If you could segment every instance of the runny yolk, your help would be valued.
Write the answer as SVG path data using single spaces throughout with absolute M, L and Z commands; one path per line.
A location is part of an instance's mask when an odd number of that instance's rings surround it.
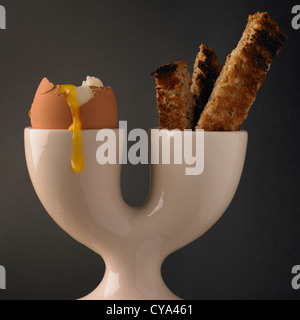
M 80 107 L 77 96 L 76 91 L 76 86 L 72 85 L 59 85 L 61 93 L 65 96 L 72 113 L 73 120 L 72 124 L 68 129 L 73 132 L 73 146 L 71 164 L 72 168 L 74 172 L 79 173 L 83 170 L 84 166 L 84 159 L 83 144 L 81 127 L 82 127 L 80 119 Z

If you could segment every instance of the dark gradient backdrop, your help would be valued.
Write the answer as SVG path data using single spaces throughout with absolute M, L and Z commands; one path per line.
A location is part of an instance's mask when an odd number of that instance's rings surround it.
M 154 83 L 150 73 L 159 65 L 177 60 L 187 60 L 191 73 L 198 47 L 202 42 L 212 47 L 217 53 L 222 63 L 238 42 L 246 24 L 248 15 L 260 11 L 268 11 L 289 38 L 285 46 L 272 67 L 244 126 L 249 133 L 249 147 L 243 176 L 236 196 L 222 219 L 203 237 L 169 257 L 163 266 L 163 276 L 167 284 L 176 294 L 185 299 L 300 299 L 300 291 L 294 291 L 291 286 L 291 268 L 300 262 L 300 221 L 299 144 L 300 32 L 291 28 L 291 9 L 298 1 L 272 1 L 268 0 L 236 1 L 205 0 L 165 1 L 38 0 L 1 0 L 7 11 L 7 30 L 0 30 L 0 165 L 1 169 L 0 188 L 0 264 L 7 269 L 7 290 L 0 290 L 0 299 L 75 299 L 85 295 L 95 288 L 103 276 L 105 267 L 101 258 L 73 240 L 55 224 L 42 207 L 31 185 L 24 158 L 23 129 L 30 124 L 27 114 L 40 80 L 45 76 L 55 83 L 69 83 L 80 84 L 87 74 L 98 76 L 115 90 L 119 112 L 119 120 L 128 120 L 130 130 L 137 127 L 147 129 L 157 125 L 156 103 Z M 122 175 L 123 196 L 132 206 L 143 203 L 148 194 L 149 182 L 147 166 L 126 166 Z

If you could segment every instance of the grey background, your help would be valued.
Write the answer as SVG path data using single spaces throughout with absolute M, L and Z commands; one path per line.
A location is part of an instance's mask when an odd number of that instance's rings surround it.
M 186 60 L 191 71 L 200 43 L 208 44 L 216 51 L 222 63 L 236 45 L 245 27 L 248 15 L 257 11 L 268 11 L 288 36 L 289 40 L 272 67 L 244 126 L 249 133 L 249 147 L 243 176 L 236 196 L 222 219 L 203 237 L 169 257 L 163 265 L 163 276 L 170 289 L 183 299 L 300 299 L 300 291 L 294 291 L 291 286 L 291 268 L 300 263 L 299 140 L 299 99 L 300 31 L 293 30 L 291 25 L 293 1 L 220 1 L 216 0 L 204 1 L 164 1 L 36 0 L 1 0 L 7 11 L 7 30 L 0 30 L 0 165 L 1 169 L 0 198 L 0 264 L 7 269 L 7 290 L 0 290 L 0 299 L 76 299 L 91 292 L 102 279 L 105 267 L 102 259 L 72 239 L 56 225 L 44 210 L 35 193 L 28 175 L 24 156 L 23 129 L 30 124 L 27 115 L 39 82 L 45 76 L 55 83 L 67 83 L 80 84 L 87 74 L 97 76 L 114 89 L 118 104 L 119 120 L 128 120 L 129 129 L 138 128 L 148 129 L 157 125 L 157 119 L 154 83 L 150 73 L 159 65 L 177 60 Z M 123 169 L 122 184 L 125 201 L 132 205 L 142 204 L 147 197 L 149 185 L 149 170 L 147 166 L 128 166 Z

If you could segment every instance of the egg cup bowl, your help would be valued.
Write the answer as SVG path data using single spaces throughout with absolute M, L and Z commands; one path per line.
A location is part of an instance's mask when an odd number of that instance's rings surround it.
M 82 300 L 178 300 L 179 298 L 168 289 L 161 276 L 161 269 L 163 262 L 170 254 L 194 241 L 210 229 L 221 217 L 231 202 L 236 192 L 242 174 L 246 153 L 248 136 L 246 131 L 234 132 L 204 132 L 204 172 L 200 175 L 190 176 L 186 175 L 186 164 L 151 164 L 151 190 L 148 198 L 144 205 L 139 207 L 131 207 L 123 201 L 120 185 L 121 164 L 113 164 L 99 165 L 96 159 L 96 153 L 101 143 L 95 140 L 98 130 L 82 130 L 85 154 L 85 169 L 78 175 L 71 170 L 70 157 L 72 150 L 72 133 L 67 130 L 45 130 L 25 128 L 25 150 L 28 169 L 35 190 L 45 209 L 58 225 L 77 241 L 102 256 L 106 265 L 106 272 L 99 286 Z M 126 138 L 121 129 L 115 129 L 118 145 L 122 148 Z

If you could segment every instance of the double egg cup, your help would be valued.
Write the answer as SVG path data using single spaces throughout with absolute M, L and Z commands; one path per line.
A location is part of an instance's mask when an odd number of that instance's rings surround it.
M 113 164 L 99 165 L 96 159 L 96 152 L 99 146 L 96 136 L 99 130 L 82 130 L 85 158 L 85 169 L 78 175 L 71 170 L 70 160 L 72 149 L 72 133 L 67 130 L 45 130 L 26 128 L 25 133 L 25 150 L 28 169 L 35 191 L 46 210 L 58 225 L 77 241 L 102 256 L 106 265 L 106 272 L 99 286 L 82 300 L 178 300 L 179 298 L 168 289 L 161 276 L 161 268 L 164 261 L 170 254 L 198 239 L 216 223 L 226 210 L 235 195 L 242 174 L 246 153 L 248 136 L 246 131 L 234 132 L 204 132 L 204 172 L 200 175 L 186 175 L 186 164 L 151 164 L 151 190 L 145 205 L 138 207 L 131 207 L 123 200 L 120 186 L 121 164 Z M 118 128 L 115 132 L 118 145 L 124 145 L 124 136 Z M 173 135 L 169 131 L 169 139 Z

